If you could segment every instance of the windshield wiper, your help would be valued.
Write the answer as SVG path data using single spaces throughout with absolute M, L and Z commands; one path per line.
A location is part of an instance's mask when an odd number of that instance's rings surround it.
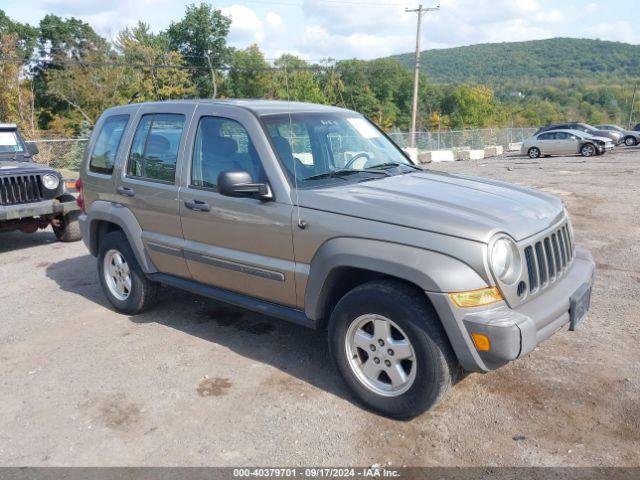
M 301 179 L 304 181 L 309 180 L 313 180 L 327 178 L 342 178 L 342 177 L 358 173 L 367 173 L 390 176 L 389 172 L 383 171 L 374 170 L 366 169 L 340 169 L 342 170 L 337 170 L 314 175 Z
M 416 170 L 423 170 L 422 168 L 416 165 L 397 162 L 386 162 L 384 163 L 378 164 L 371 167 L 368 167 L 368 169 L 384 169 L 394 167 L 402 166 L 406 166 L 412 168 Z

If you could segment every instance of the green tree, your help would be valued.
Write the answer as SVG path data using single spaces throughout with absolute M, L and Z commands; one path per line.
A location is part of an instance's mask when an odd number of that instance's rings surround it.
M 33 93 L 30 87 L 29 81 L 21 76 L 22 65 L 18 62 L 10 61 L 0 61 L 0 104 L 0 119 L 5 122 L 16 122 L 27 136 L 32 136 L 35 129 L 35 115 L 33 101 Z M 0 57 L 18 57 L 23 45 L 16 35 L 0 34 Z
M 230 65 L 235 69 L 230 72 L 227 79 L 227 87 L 229 95 L 236 98 L 265 98 L 269 93 L 271 86 L 271 79 L 269 70 L 269 66 L 258 46 L 254 44 L 245 49 L 232 49 L 230 56 L 231 60 Z
M 319 84 L 318 77 L 306 61 L 296 56 L 289 54 L 284 54 L 274 61 L 274 66 L 279 69 L 273 74 L 273 80 L 271 97 L 281 99 L 295 101 L 317 103 L 325 103 L 325 97 Z
M 6 37 L 6 41 L 12 43 L 12 54 L 18 58 L 26 60 L 33 54 L 36 45 L 38 34 L 38 30 L 30 25 L 16 22 L 9 18 L 4 11 L 0 9 L 0 37 Z M 11 35 L 11 39 L 7 38 Z
M 113 56 L 108 42 L 94 31 L 89 24 L 73 17 L 65 19 L 51 14 L 46 16 L 40 21 L 38 40 L 39 59 L 31 69 L 34 80 L 35 102 L 38 110 L 39 124 L 40 128 L 45 129 L 50 128 L 55 119 L 58 126 L 64 125 L 69 128 L 74 122 L 59 121 L 61 117 L 72 111 L 78 113 L 82 111 L 81 107 L 70 107 L 69 102 L 60 97 L 61 84 L 56 85 L 55 89 L 59 92 L 54 94 L 54 89 L 48 82 L 50 78 L 65 78 L 65 70 L 70 69 L 75 72 L 82 70 L 88 72 L 92 66 L 86 65 L 82 67 L 79 62 L 93 61 L 102 62 L 111 60 Z M 100 77 L 104 71 L 106 67 L 97 67 L 95 76 Z M 93 84 L 94 89 L 100 86 Z
M 443 112 L 450 117 L 451 128 L 479 128 L 491 125 L 496 118 L 497 110 L 493 91 L 488 87 L 482 85 L 472 86 L 463 85 L 452 90 L 443 100 Z
M 220 10 L 205 3 L 198 5 L 192 4 L 186 7 L 185 15 L 180 21 L 171 23 L 166 33 L 168 37 L 170 49 L 179 52 L 192 69 L 192 79 L 201 98 L 208 98 L 215 97 L 217 93 L 217 86 L 220 79 L 216 78 L 215 70 L 218 69 L 226 63 L 229 51 L 226 41 L 231 22 L 230 18 L 223 15 Z
M 164 100 L 193 97 L 195 93 L 195 88 L 191 81 L 190 73 L 186 68 L 186 63 L 179 52 L 167 51 L 168 43 L 164 35 L 156 35 L 151 33 L 147 24 L 139 22 L 137 26 L 123 29 L 116 40 L 116 47 L 124 62 L 128 81 L 121 86 L 124 94 L 139 101 Z

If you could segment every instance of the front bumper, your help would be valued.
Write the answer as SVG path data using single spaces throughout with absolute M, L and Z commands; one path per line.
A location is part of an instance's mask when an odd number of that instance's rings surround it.
M 569 323 L 570 319 L 570 299 L 574 293 L 585 286 L 591 287 L 594 279 L 595 263 L 589 251 L 577 246 L 575 259 L 564 277 L 543 293 L 531 300 L 513 309 L 502 303 L 489 308 L 465 309 L 455 306 L 449 299 L 447 294 L 428 293 L 443 323 L 460 362 L 466 370 L 484 372 L 495 369 L 532 351 L 542 342 Z M 491 351 L 478 353 L 471 338 L 471 332 L 481 333 L 489 337 L 491 344 Z
M 65 214 L 79 209 L 75 201 L 61 202 L 56 199 L 32 203 L 0 206 L 0 221 L 17 220 L 48 215 L 54 215 Z

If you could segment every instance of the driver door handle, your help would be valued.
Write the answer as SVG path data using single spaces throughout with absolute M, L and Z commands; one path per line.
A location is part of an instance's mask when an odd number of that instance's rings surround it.
M 198 200 L 194 200 L 190 201 L 185 201 L 184 203 L 185 207 L 193 211 L 208 212 L 210 211 L 210 205 L 205 202 Z

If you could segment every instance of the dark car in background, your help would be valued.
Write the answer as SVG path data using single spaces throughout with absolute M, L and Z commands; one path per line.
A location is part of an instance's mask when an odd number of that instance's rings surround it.
M 78 218 L 80 212 L 74 191 L 75 181 L 65 181 L 60 173 L 54 169 L 34 162 L 33 158 L 38 152 L 37 145 L 25 142 L 15 124 L 0 124 L 0 232 L 18 230 L 27 233 L 34 233 L 51 225 L 58 240 L 65 242 L 81 240 Z
M 583 132 L 596 137 L 605 137 L 611 139 L 615 145 L 622 143 L 624 138 L 622 133 L 608 130 L 601 130 L 587 124 L 578 122 L 569 122 L 567 123 L 547 125 L 539 129 L 534 135 L 547 131 L 554 130 L 575 130 Z

